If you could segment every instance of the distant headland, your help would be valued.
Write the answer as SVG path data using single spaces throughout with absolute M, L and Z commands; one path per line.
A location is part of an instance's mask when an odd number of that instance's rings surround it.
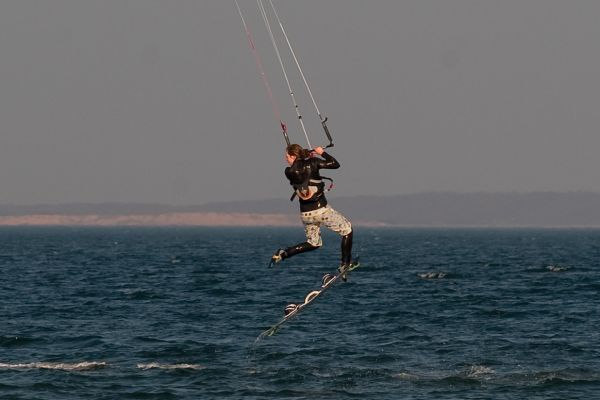
M 349 216 L 355 225 L 369 226 L 410 227 L 545 227 L 551 228 L 572 227 L 594 228 L 600 227 L 600 193 L 588 192 L 477 193 L 451 193 L 445 192 L 387 196 L 332 197 L 335 207 Z M 175 206 L 155 204 L 117 203 L 83 203 L 56 205 L 0 205 L 0 226 L 40 226 L 44 225 L 103 226 L 300 226 L 297 204 L 281 199 L 268 199 L 257 201 L 244 201 L 209 203 L 196 206 Z

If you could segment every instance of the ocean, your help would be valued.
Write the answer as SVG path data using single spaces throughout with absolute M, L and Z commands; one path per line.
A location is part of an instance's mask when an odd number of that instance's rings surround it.
M 600 399 L 600 230 L 373 229 L 357 227 L 354 253 L 360 256 L 362 266 L 350 274 L 348 282 L 337 284 L 274 335 L 255 343 L 256 336 L 280 319 L 287 304 L 301 302 L 307 293 L 319 287 L 322 275 L 337 269 L 340 238 L 327 231 L 322 249 L 286 260 L 272 269 L 266 266 L 275 249 L 304 240 L 302 228 L 141 228 L 17 227 L 0 229 L 0 399 L 462 399 Z

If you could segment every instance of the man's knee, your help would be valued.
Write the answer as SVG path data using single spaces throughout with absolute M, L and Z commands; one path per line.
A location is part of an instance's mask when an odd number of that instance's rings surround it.
M 353 231 L 351 223 L 347 223 L 342 226 L 338 233 L 342 236 L 346 236 L 351 234 Z
M 307 243 L 315 249 L 319 248 L 323 245 L 321 237 L 319 236 L 317 239 L 313 238 L 308 238 Z

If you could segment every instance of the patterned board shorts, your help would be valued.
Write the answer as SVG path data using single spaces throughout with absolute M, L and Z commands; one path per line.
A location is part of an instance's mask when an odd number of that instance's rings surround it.
M 320 231 L 320 226 L 322 225 L 331 230 L 343 236 L 349 234 L 352 230 L 352 226 L 349 220 L 340 213 L 329 206 L 326 206 L 316 210 L 301 213 L 301 219 L 305 227 L 307 242 L 314 246 L 318 247 L 322 246 L 322 241 Z

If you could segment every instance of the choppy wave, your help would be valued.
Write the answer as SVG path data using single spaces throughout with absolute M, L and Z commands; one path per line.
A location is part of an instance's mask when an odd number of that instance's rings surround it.
M 551 272 L 564 272 L 569 270 L 569 268 L 565 266 L 555 265 L 550 265 L 546 267 L 547 270 Z
M 21 336 L 0 336 L 0 347 L 13 347 L 24 346 L 29 345 L 42 340 L 37 338 L 33 338 Z
M 178 364 L 165 364 L 154 362 L 150 363 L 140 363 L 136 365 L 138 369 L 146 370 L 155 369 L 174 370 L 181 369 L 196 370 L 200 370 L 205 368 L 204 366 L 197 364 L 180 363 Z
M 429 271 L 431 272 L 422 273 L 418 274 L 419 277 L 423 279 L 442 279 L 446 277 L 447 273 L 446 272 L 438 271 Z
M 312 252 L 287 260 L 282 268 L 267 270 L 264 260 L 278 247 L 295 243 L 302 231 L 269 229 L 132 229 L 0 229 L 1 252 L 20 256 L 0 258 L 0 298 L 6 299 L 0 331 L 0 397 L 61 400 L 66 397 L 164 399 L 233 398 L 271 399 L 290 398 L 380 399 L 419 398 L 452 400 L 470 398 L 547 398 L 594 399 L 600 387 L 600 276 L 598 248 L 600 231 L 458 230 L 361 230 L 356 245 L 367 267 L 357 270 L 349 282 L 338 284 L 273 336 L 253 345 L 256 335 L 279 320 L 284 305 L 298 301 L 320 285 L 320 277 L 338 261 L 337 236 L 326 240 L 321 252 Z
M 0 369 L 45 369 L 52 370 L 75 371 L 87 371 L 101 369 L 109 365 L 105 362 L 85 362 L 69 363 L 47 362 L 33 362 L 31 363 L 0 363 Z
M 458 380 L 488 380 L 497 373 L 490 367 L 479 365 L 473 365 L 460 370 L 444 372 L 445 371 L 423 373 L 421 372 L 417 372 L 405 371 L 393 374 L 392 376 L 401 380 L 414 381 L 435 381 Z
M 600 371 L 584 370 L 569 370 L 514 372 L 499 372 L 490 367 L 478 365 L 474 365 L 464 369 L 453 371 L 428 372 L 428 373 L 405 371 L 393 374 L 395 378 L 407 381 L 432 382 L 443 382 L 474 381 L 482 383 L 499 384 L 518 386 L 541 386 L 564 383 L 596 383 L 600 384 Z

